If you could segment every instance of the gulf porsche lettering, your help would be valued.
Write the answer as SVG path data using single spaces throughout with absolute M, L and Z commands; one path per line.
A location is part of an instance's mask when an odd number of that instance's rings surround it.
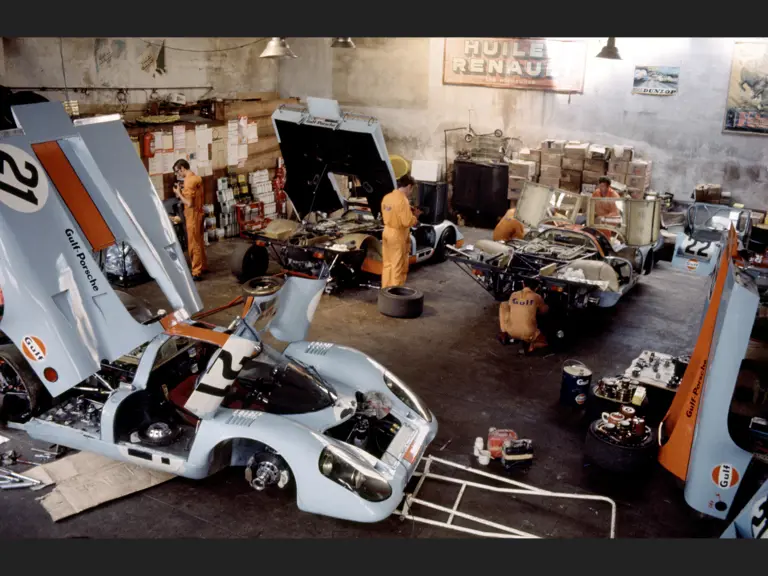
M 21 348 L 23 353 L 30 361 L 37 362 L 42 362 L 46 357 L 46 347 L 42 340 L 35 336 L 28 336 L 23 337 Z
M 79 263 L 86 277 L 94 292 L 98 292 L 99 288 L 97 284 L 97 280 L 93 275 L 86 262 L 86 253 L 82 249 L 79 243 L 75 238 L 75 232 L 71 229 L 67 229 L 65 232 L 69 240 L 70 246 L 76 251 L 76 255 L 79 261 Z
M 48 182 L 40 166 L 30 154 L 16 147 L 0 143 L 0 201 L 15 211 L 26 213 L 32 213 L 38 211 L 45 205 L 48 195 Z
M 740 476 L 737 470 L 729 464 L 724 463 L 715 467 L 712 472 L 712 478 L 714 483 L 721 489 L 729 489 L 735 486 L 739 482 Z

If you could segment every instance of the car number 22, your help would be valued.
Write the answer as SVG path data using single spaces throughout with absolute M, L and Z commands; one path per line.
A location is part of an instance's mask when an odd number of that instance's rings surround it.
M 701 242 L 687 236 L 683 241 L 682 248 L 684 253 L 687 254 L 704 258 L 710 258 L 716 246 L 715 243 L 707 241 L 705 242 Z
M 47 177 L 42 168 L 30 154 L 16 147 L 5 144 L 0 144 L 0 201 L 15 211 L 30 213 L 38 211 L 45 205 L 48 195 L 48 182 Z

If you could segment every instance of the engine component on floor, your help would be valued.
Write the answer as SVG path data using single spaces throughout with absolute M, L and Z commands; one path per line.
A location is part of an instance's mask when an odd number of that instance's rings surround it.
M 609 377 L 601 379 L 593 389 L 593 393 L 599 397 L 621 403 L 631 404 L 635 406 L 641 406 L 646 396 L 646 389 L 636 380 L 621 375 L 616 377 Z
M 101 415 L 103 404 L 90 399 L 84 396 L 80 396 L 72 398 L 53 408 L 41 416 L 41 419 L 77 429 L 86 432 L 94 434 L 100 434 L 101 421 Z
M 508 439 L 503 443 L 501 458 L 504 467 L 508 470 L 522 463 L 531 463 L 534 453 L 532 440 L 526 439 L 515 439 L 517 440 Z
M 269 452 L 264 452 L 252 456 L 247 463 L 245 471 L 245 477 L 250 486 L 256 490 L 261 491 L 272 485 L 276 485 L 280 488 L 284 488 L 290 480 L 290 474 L 288 466 L 282 458 L 276 454 Z
M 591 383 L 592 373 L 583 363 L 575 360 L 568 360 L 563 364 L 562 373 L 560 395 L 560 403 L 567 406 L 581 406 L 587 401 L 587 392 Z
M 139 437 L 143 443 L 159 446 L 167 446 L 173 443 L 178 437 L 181 432 L 180 428 L 169 423 L 160 421 L 151 423 L 147 428 L 140 432 Z
M 491 458 L 500 458 L 502 455 L 502 449 L 505 442 L 509 440 L 513 441 L 518 439 L 518 435 L 513 429 L 498 429 L 491 427 L 488 432 L 487 448 Z M 483 449 L 482 440 L 479 449 Z
M 689 360 L 689 356 L 679 356 L 675 357 L 667 354 L 645 350 L 627 369 L 624 375 L 640 381 L 674 389 L 678 387 L 687 367 Z
M 491 454 L 489 450 L 485 450 L 483 440 L 481 437 L 477 437 L 473 448 L 473 452 L 474 456 L 478 459 L 478 463 L 484 466 L 489 465 L 491 458 Z
M 638 472 L 651 466 L 655 461 L 657 447 L 652 429 L 646 425 L 644 419 L 636 417 L 626 418 L 620 411 L 610 414 L 604 413 L 604 417 L 591 423 L 587 433 L 585 444 L 585 456 L 588 461 L 605 470 L 618 473 L 627 473 Z
M 645 441 L 651 433 L 651 428 L 645 425 L 645 419 L 634 416 L 634 408 L 622 406 L 621 412 L 615 412 L 610 414 L 604 413 L 600 421 L 597 421 L 596 431 L 612 442 L 627 446 L 638 445 Z

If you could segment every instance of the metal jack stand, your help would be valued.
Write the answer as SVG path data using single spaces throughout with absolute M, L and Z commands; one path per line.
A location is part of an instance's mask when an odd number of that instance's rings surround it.
M 468 487 L 499 493 L 527 495 L 545 498 L 557 498 L 598 501 L 611 504 L 610 538 L 615 538 L 616 504 L 614 500 L 603 496 L 551 492 L 507 478 L 475 469 L 432 456 L 427 456 L 422 461 L 424 466 L 421 472 L 416 471 L 413 475 L 420 477 L 413 493 L 406 495 L 401 508 L 394 512 L 403 520 L 407 519 L 479 536 L 497 538 L 541 538 L 533 534 L 458 511 L 458 509 L 465 492 Z M 452 509 L 417 498 L 419 492 L 426 479 L 438 480 L 459 485 L 460 489 Z M 476 482 L 462 480 L 434 473 L 430 470 L 434 464 L 444 465 L 513 486 L 518 488 L 504 488 Z M 449 515 L 448 521 L 442 522 L 414 515 L 411 511 L 414 503 L 443 512 Z M 456 516 L 495 529 L 499 532 L 481 530 L 452 524 Z

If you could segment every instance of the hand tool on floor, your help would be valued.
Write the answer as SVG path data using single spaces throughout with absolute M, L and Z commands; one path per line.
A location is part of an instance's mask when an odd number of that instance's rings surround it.
M 11 451 L 7 451 L 0 455 L 0 464 L 5 466 L 12 465 L 19 463 L 22 464 L 37 465 L 39 463 L 20 458 L 18 454 L 12 450 Z

